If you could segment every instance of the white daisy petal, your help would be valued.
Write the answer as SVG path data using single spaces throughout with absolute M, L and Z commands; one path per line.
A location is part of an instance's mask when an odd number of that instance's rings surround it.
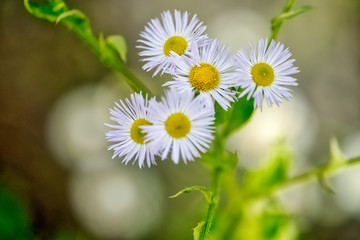
M 258 107 L 262 110 L 262 104 L 264 97 L 269 107 L 274 104 L 279 105 L 282 101 L 282 97 L 288 100 L 292 97 L 290 89 L 286 88 L 286 86 L 298 86 L 296 78 L 288 76 L 299 72 L 298 68 L 293 66 L 295 59 L 288 59 L 292 56 L 288 49 L 289 48 L 284 49 L 284 44 L 276 43 L 273 39 L 267 49 L 268 40 L 260 39 L 256 47 L 250 44 L 250 49 L 248 53 L 243 50 L 239 50 L 234 59 L 236 71 L 233 75 L 239 83 L 239 85 L 242 90 L 239 96 L 240 98 L 248 94 L 247 99 L 254 98 L 254 108 Z
M 144 70 L 149 71 L 155 69 L 153 76 L 157 75 L 159 73 L 173 73 L 172 65 L 173 65 L 170 59 L 170 55 L 172 51 L 177 53 L 181 58 L 189 54 L 190 50 L 193 45 L 200 46 L 207 44 L 208 37 L 203 34 L 206 29 L 199 20 L 195 14 L 189 23 L 189 14 L 186 12 L 182 14 L 179 10 L 174 10 L 174 16 L 168 11 L 166 11 L 161 14 L 161 22 L 158 18 L 150 20 L 143 32 L 140 33 L 141 39 L 137 41 L 142 45 L 136 47 L 143 50 L 139 52 L 139 56 L 143 57 L 141 61 L 146 62 L 143 67 Z
M 161 102 L 151 101 L 149 108 L 150 112 L 150 118 L 153 124 L 140 126 L 146 134 L 145 138 L 152 143 L 153 149 L 156 149 L 156 153 L 162 156 L 162 159 L 166 159 L 171 151 L 170 156 L 173 162 L 177 164 L 181 159 L 185 162 L 194 160 L 194 158 L 200 157 L 200 152 L 205 153 L 209 147 L 209 144 L 213 138 L 212 134 L 214 130 L 212 126 L 215 120 L 214 115 L 214 110 L 213 103 L 210 107 L 205 105 L 200 96 L 194 97 L 194 93 L 190 91 L 185 91 L 181 93 L 171 88 L 170 90 L 165 92 L 165 97 L 162 98 Z
M 167 82 L 162 86 L 168 86 L 181 92 L 185 90 L 189 92 L 189 90 L 198 92 L 206 104 L 213 105 L 213 99 L 219 103 L 221 107 L 227 110 L 230 106 L 230 102 L 234 102 L 236 100 L 235 93 L 230 90 L 230 88 L 239 86 L 239 83 L 232 76 L 234 69 L 230 55 L 227 47 L 221 46 L 221 43 L 217 40 L 209 40 L 208 44 L 199 48 L 194 42 L 189 58 L 181 58 L 176 54 L 171 56 L 176 69 L 173 73 L 173 80 Z
M 150 120 L 148 108 L 149 102 L 147 96 L 145 98 L 139 93 L 135 93 L 130 96 L 130 99 L 125 99 L 125 102 L 120 99 L 119 103 L 115 103 L 116 107 L 110 110 L 111 115 L 110 119 L 118 124 L 104 124 L 107 126 L 115 129 L 116 130 L 111 130 L 106 133 L 106 139 L 110 142 L 115 142 L 107 149 L 114 150 L 113 158 L 117 157 L 121 157 L 123 158 L 122 162 L 126 164 L 133 159 L 133 164 L 137 161 L 140 168 L 144 165 L 145 161 L 150 168 L 151 164 L 156 164 L 154 154 L 152 150 L 150 141 L 145 141 L 145 133 L 141 132 L 140 126 L 148 124 L 152 124 Z

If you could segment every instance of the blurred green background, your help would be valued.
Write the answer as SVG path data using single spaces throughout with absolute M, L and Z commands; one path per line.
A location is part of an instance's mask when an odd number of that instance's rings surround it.
M 124 166 L 117 160 L 111 160 L 112 153 L 106 150 L 104 122 L 109 122 L 108 110 L 116 100 L 129 96 L 131 90 L 104 67 L 98 60 L 68 29 L 33 17 L 25 11 L 22 1 L 2 0 L 0 5 L 0 235 L 1 239 L 192 239 L 192 229 L 201 219 L 206 209 L 202 195 L 195 193 L 174 199 L 167 198 L 184 187 L 209 184 L 209 175 L 199 162 L 175 165 L 170 161 L 158 162 L 158 166 L 139 170 L 135 165 Z M 257 110 L 250 123 L 228 140 L 229 149 L 239 150 L 239 168 L 253 170 L 261 167 L 272 143 L 283 136 L 297 156 L 293 172 L 297 173 L 328 161 L 328 140 L 335 135 L 348 158 L 360 155 L 360 14 L 360 2 L 356 0 L 320 0 L 316 1 L 299 1 L 300 5 L 307 4 L 314 6 L 313 10 L 285 23 L 278 39 L 289 47 L 301 72 L 297 75 L 299 87 L 294 88 L 294 101 L 261 112 Z M 185 0 L 181 1 L 149 0 L 112 0 L 94 1 L 67 0 L 68 7 L 81 9 L 89 17 L 95 34 L 122 34 L 128 43 L 128 64 L 156 94 L 162 95 L 161 85 L 168 77 L 151 78 L 151 73 L 142 72 L 135 45 L 140 32 L 151 18 L 158 17 L 162 11 L 177 9 L 195 14 L 205 23 L 209 37 L 220 39 L 234 51 L 260 38 L 269 36 L 269 20 L 281 11 L 285 1 L 247 0 Z M 337 194 L 333 196 L 326 193 L 314 182 L 289 189 L 279 195 L 287 212 L 294 217 L 301 239 L 360 240 L 360 167 L 354 167 L 330 180 Z

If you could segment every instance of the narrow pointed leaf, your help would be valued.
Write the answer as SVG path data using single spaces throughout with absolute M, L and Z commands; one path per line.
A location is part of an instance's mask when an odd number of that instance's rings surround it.
M 304 13 L 312 9 L 312 6 L 311 6 L 305 5 L 307 6 L 303 6 L 291 11 L 287 12 L 285 12 L 276 17 L 272 20 L 272 24 L 274 24 L 274 25 L 280 22 L 283 22 L 284 20 L 289 19 Z
M 113 36 L 108 36 L 106 39 L 106 41 L 118 54 L 123 62 L 126 62 L 127 48 L 126 42 L 123 36 L 117 35 L 111 35 Z
M 254 111 L 253 103 L 253 99 L 247 101 L 244 97 L 235 102 L 231 104 L 231 108 L 226 111 L 221 108 L 217 103 L 216 108 L 215 119 L 216 117 L 215 125 L 219 126 L 220 132 L 220 137 L 228 137 L 232 133 L 237 130 L 241 127 L 249 120 L 251 116 Z
M 328 193 L 332 195 L 335 195 L 336 194 L 333 188 L 332 187 L 325 178 L 323 174 L 319 174 L 318 176 L 318 180 L 321 187 Z
M 201 231 L 203 226 L 204 226 L 204 221 L 203 221 L 199 223 L 198 223 L 196 227 L 194 228 L 193 229 L 193 234 L 194 240 L 199 240 Z
M 345 158 L 339 146 L 339 144 L 336 138 L 331 138 L 330 141 L 330 164 L 337 164 L 345 161 Z

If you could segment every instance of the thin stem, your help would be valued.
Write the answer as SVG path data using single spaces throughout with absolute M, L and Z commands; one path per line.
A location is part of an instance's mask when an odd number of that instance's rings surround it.
M 332 175 L 338 173 L 338 170 L 347 167 L 357 164 L 360 164 L 360 157 L 355 157 L 357 158 L 353 158 L 346 161 L 342 161 L 338 163 L 328 164 L 321 167 L 316 168 L 307 172 L 294 177 L 285 181 L 274 186 L 268 190 L 259 194 L 250 197 L 245 200 L 250 201 L 252 201 L 264 198 L 264 197 L 268 197 L 272 195 L 276 192 L 284 189 L 301 183 L 305 183 L 316 178 L 318 178 L 327 175 Z
M 68 26 L 64 20 L 64 25 L 65 25 L 74 31 L 76 34 L 91 50 L 101 61 L 106 67 L 113 71 L 118 75 L 123 78 L 126 83 L 136 92 L 142 92 L 143 94 L 148 93 L 151 95 L 151 92 L 133 72 L 121 61 L 114 57 L 103 59 L 102 56 L 101 50 L 98 39 L 96 39 L 94 35 L 86 34 L 82 31 L 72 26 Z
M 143 95 L 147 94 L 152 95 L 150 90 L 142 82 L 126 65 L 120 58 L 117 52 L 112 49 L 101 36 L 98 40 L 92 32 L 90 24 L 86 16 L 81 11 L 74 9 L 69 10 L 63 0 L 51 1 L 50 0 L 45 4 L 34 3 L 28 0 L 24 0 L 24 6 L 28 12 L 35 16 L 57 24 L 60 23 L 64 25 L 75 33 L 86 45 L 100 60 L 104 65 L 122 78 L 134 91 L 138 92 L 142 91 Z
M 219 168 L 215 168 L 213 173 L 211 190 L 212 190 L 211 202 L 209 204 L 206 216 L 204 222 L 204 224 L 200 233 L 199 240 L 205 240 L 209 236 L 211 227 L 213 223 L 214 218 L 216 211 L 218 201 L 220 177 L 222 170 Z
M 288 0 L 288 1 L 285 5 L 285 6 L 280 14 L 272 19 L 271 22 L 271 33 L 270 40 L 267 47 L 270 45 L 272 39 L 275 40 L 278 36 L 280 30 L 284 20 L 277 20 L 277 17 L 283 14 L 288 13 L 291 9 L 296 0 Z
M 289 0 L 285 6 L 283 10 L 283 14 L 285 12 L 289 12 L 291 9 L 296 0 Z

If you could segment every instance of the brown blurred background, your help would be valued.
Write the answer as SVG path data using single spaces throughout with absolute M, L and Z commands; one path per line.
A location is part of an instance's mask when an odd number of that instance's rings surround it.
M 111 160 L 111 153 L 106 151 L 107 144 L 104 139 L 104 122 L 108 122 L 108 110 L 116 100 L 128 96 L 131 91 L 105 68 L 98 60 L 68 29 L 33 17 L 25 11 L 22 1 L 1 0 L 0 8 L 0 186 L 17 199 L 26 213 L 31 230 L 38 239 L 191 239 L 191 230 L 202 217 L 203 201 L 198 194 L 169 200 L 168 196 L 186 186 L 208 184 L 208 175 L 199 162 L 175 165 L 169 161 L 161 162 L 155 167 L 140 170 L 135 166 L 123 166 L 119 161 Z M 315 7 L 312 11 L 285 23 L 278 39 L 289 46 L 301 72 L 297 75 L 299 86 L 295 89 L 294 100 L 283 108 L 266 109 L 262 117 L 258 111 L 256 117 L 261 122 L 272 120 L 274 124 L 255 134 L 250 126 L 245 132 L 253 137 L 254 145 L 262 138 L 265 149 L 253 152 L 244 150 L 240 157 L 250 159 L 250 163 L 244 162 L 245 167 L 254 167 L 254 161 L 260 164 L 269 142 L 278 137 L 289 134 L 299 161 L 295 164 L 299 170 L 325 162 L 328 158 L 328 139 L 333 136 L 337 137 L 347 156 L 360 155 L 360 31 L 360 2 L 356 0 L 321 0 L 317 1 L 297 1 L 300 5 L 309 4 Z M 123 34 L 128 44 L 128 64 L 156 93 L 161 94 L 161 85 L 167 77 L 151 79 L 151 74 L 142 71 L 135 47 L 140 32 L 150 18 L 159 17 L 163 10 L 172 9 L 186 10 L 198 16 L 208 28 L 207 32 L 210 37 L 219 39 L 230 46 L 234 52 L 261 37 L 269 37 L 269 19 L 279 13 L 285 1 L 247 0 L 186 0 L 180 1 L 150 0 L 112 0 L 94 1 L 67 0 L 68 7 L 81 9 L 90 19 L 94 33 Z M 315 184 L 290 195 L 299 196 L 297 205 L 289 206 L 289 211 L 298 218 L 302 239 L 360 239 L 360 176 L 360 168 L 342 173 L 346 177 L 334 179 L 335 190 L 340 192 L 334 197 L 325 194 Z M 229 145 L 233 148 L 242 149 L 247 145 L 237 146 L 231 139 Z M 249 136 L 238 134 L 233 135 L 241 140 Z

